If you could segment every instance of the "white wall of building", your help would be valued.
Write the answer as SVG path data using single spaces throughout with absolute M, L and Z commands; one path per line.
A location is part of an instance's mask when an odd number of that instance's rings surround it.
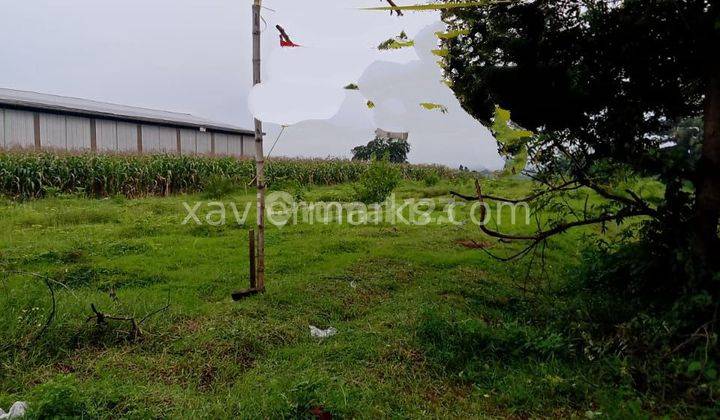
M 107 152 L 138 153 L 138 131 L 142 133 L 142 153 L 178 153 L 178 138 L 181 154 L 213 154 L 212 143 L 214 138 L 214 155 L 243 157 L 255 155 L 253 137 L 232 134 L 203 132 L 197 129 L 181 128 L 151 124 L 142 124 L 98 118 L 93 121 L 89 118 L 46 112 L 37 112 L 0 108 L 0 148 L 9 149 L 13 148 L 34 149 L 36 145 L 36 115 L 37 117 L 39 141 L 41 148 L 51 150 L 86 151 L 92 150 L 93 146 L 92 140 L 94 135 L 97 152 Z
M 159 127 L 159 148 L 160 152 L 165 153 L 177 153 L 177 129 L 170 127 Z
M 6 109 L 4 113 L 4 122 L 5 144 L 5 148 L 30 148 L 35 146 L 34 135 L 34 114 L 31 112 Z
M 117 122 L 117 145 L 118 143 L 117 152 L 138 152 L 138 126 L 135 124 L 124 122 Z
M 215 133 L 215 154 L 220 155 L 228 155 L 228 135 L 221 133 Z
M 160 145 L 160 130 L 158 126 L 150 125 L 142 125 L 142 136 L 143 152 L 152 153 L 157 153 L 161 152 Z
M 228 155 L 233 156 L 242 156 L 243 140 L 242 136 L 238 135 L 228 135 Z
M 40 117 L 40 134 L 42 141 L 42 146 L 50 149 L 67 150 L 67 133 L 66 120 L 65 116 L 52 114 L 42 114 Z M 34 144 L 34 133 L 33 135 L 33 146 Z
M 66 116 L 67 137 L 67 150 L 71 150 L 82 151 L 91 150 L 91 123 L 89 118 L 82 118 L 80 117 Z M 41 145 L 42 143 L 42 137 L 41 139 Z

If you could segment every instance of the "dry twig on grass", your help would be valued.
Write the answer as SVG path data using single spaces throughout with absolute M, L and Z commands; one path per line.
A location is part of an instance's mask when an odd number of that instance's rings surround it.
M 109 325 L 108 321 L 114 321 L 127 322 L 131 324 L 130 338 L 134 340 L 139 338 L 144 334 L 140 326 L 148 320 L 148 319 L 157 314 L 168 309 L 170 306 L 169 301 L 166 305 L 149 313 L 139 321 L 138 321 L 133 317 L 118 316 L 110 315 L 100 312 L 96 307 L 94 303 L 91 303 L 91 308 L 94 314 L 93 316 L 88 317 L 86 323 L 95 320 L 96 324 L 99 328 L 104 328 Z

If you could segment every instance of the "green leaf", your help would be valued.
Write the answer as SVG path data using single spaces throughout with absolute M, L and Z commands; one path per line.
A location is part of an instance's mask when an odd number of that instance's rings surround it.
M 504 168 L 503 172 L 510 175 L 515 175 L 521 173 L 525 168 L 527 164 L 528 158 L 528 152 L 526 147 L 523 147 L 521 151 L 516 154 L 511 158 L 507 160 Z
M 448 112 L 448 110 L 446 106 L 440 104 L 425 102 L 424 102 L 419 105 L 427 110 L 440 110 L 440 112 L 444 114 Z
M 401 41 L 393 39 L 388 39 L 379 45 L 378 48 L 380 50 L 389 50 L 400 49 L 409 47 L 413 47 L 415 44 L 413 40 L 405 41 Z
M 407 35 L 404 30 L 399 35 L 393 38 L 388 39 L 382 42 L 378 47 L 379 50 L 390 50 L 411 47 L 415 45 L 413 40 L 409 40 Z
M 524 170 L 528 161 L 527 141 L 533 136 L 533 132 L 521 128 L 512 123 L 510 111 L 504 109 L 500 107 L 496 107 L 491 130 L 500 147 L 499 151 L 507 159 L 504 171 L 507 174 L 517 174 Z
M 698 373 L 702 368 L 702 363 L 698 361 L 693 361 L 688 365 L 688 369 L 687 371 L 688 375 L 690 375 Z
M 491 129 L 497 140 L 504 145 L 510 146 L 534 136 L 532 132 L 516 126 L 512 123 L 510 111 L 497 107 L 496 108 Z
M 452 31 L 444 32 L 436 32 L 435 35 L 439 38 L 445 40 L 452 39 L 456 38 L 461 35 L 465 35 L 469 34 L 469 29 L 457 29 Z

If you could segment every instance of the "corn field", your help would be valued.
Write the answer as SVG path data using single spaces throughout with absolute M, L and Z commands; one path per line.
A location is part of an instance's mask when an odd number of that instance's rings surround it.
M 82 194 L 92 197 L 103 197 L 117 195 L 136 197 L 199 192 L 212 179 L 228 179 L 247 185 L 254 181 L 255 165 L 253 160 L 227 157 L 162 155 L 108 155 L 84 154 L 62 154 L 43 152 L 0 152 L 0 194 L 15 199 L 27 199 L 40 198 L 50 193 L 67 193 Z M 277 158 L 267 162 L 266 177 L 269 184 L 291 181 L 306 185 L 332 185 L 357 181 L 367 169 L 369 163 L 338 159 L 293 159 Z M 404 178 L 410 180 L 422 180 L 435 173 L 442 178 L 452 178 L 457 172 L 444 166 L 399 164 Z

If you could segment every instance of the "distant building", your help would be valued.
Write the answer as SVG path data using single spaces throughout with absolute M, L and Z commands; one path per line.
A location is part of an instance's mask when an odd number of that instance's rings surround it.
M 201 154 L 243 157 L 254 156 L 254 132 L 243 128 L 208 120 L 187 114 L 147 109 L 99 102 L 95 101 L 0 88 L 0 149 L 22 149 L 135 153 Z
M 407 141 L 409 137 L 409 132 L 391 132 L 378 128 L 375 132 L 377 138 L 389 140 L 396 140 Z

